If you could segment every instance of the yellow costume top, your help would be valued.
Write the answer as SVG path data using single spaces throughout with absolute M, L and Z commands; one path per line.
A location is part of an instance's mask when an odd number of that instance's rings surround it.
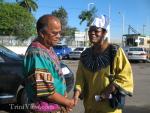
M 115 78 L 116 78 L 114 82 L 118 88 L 122 88 L 123 89 L 130 94 L 134 93 L 133 92 L 133 81 L 132 70 L 130 64 L 123 51 L 122 48 L 118 47 L 118 49 L 109 46 L 104 52 L 103 54 L 97 56 L 97 57 L 92 55 L 92 50 L 93 49 L 89 48 L 82 53 L 80 62 L 79 63 L 76 78 L 75 90 L 80 90 L 83 95 L 83 100 L 85 109 L 85 113 L 120 113 L 123 111 L 120 109 L 112 109 L 109 104 L 109 102 L 108 100 L 104 100 L 100 102 L 96 102 L 94 97 L 96 96 L 94 95 L 100 95 L 103 90 L 109 85 L 109 79 L 108 77 L 110 73 L 110 65 L 112 61 L 113 74 L 114 72 L 115 74 Z M 113 49 L 112 51 L 110 50 Z

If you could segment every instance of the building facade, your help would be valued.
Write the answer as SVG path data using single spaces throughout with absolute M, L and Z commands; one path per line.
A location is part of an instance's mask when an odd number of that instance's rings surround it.
M 124 45 L 125 47 L 132 46 L 142 47 L 146 48 L 150 50 L 150 36 L 143 36 L 139 34 L 126 34 L 128 35 L 123 35 L 124 39 Z

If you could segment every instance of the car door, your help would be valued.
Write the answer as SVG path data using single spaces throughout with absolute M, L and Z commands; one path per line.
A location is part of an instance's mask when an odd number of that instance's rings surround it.
M 16 95 L 17 90 L 23 79 L 23 73 L 22 75 L 23 70 L 22 69 L 22 65 L 21 61 L 13 59 L 13 57 L 11 57 L 2 51 L 0 51 L 0 94 L 1 98 L 3 96 Z

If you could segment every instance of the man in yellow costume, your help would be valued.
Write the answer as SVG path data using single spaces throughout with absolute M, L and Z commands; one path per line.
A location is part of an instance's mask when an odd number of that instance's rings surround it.
M 133 91 L 133 79 L 132 70 L 129 62 L 125 55 L 125 54 L 122 48 L 118 46 L 113 44 L 109 44 L 106 37 L 108 25 L 109 25 L 109 21 L 107 17 L 103 15 L 98 18 L 95 18 L 93 22 L 88 31 L 89 39 L 92 45 L 91 47 L 86 49 L 81 55 L 77 71 L 75 87 L 74 98 L 75 104 L 77 104 L 79 96 L 81 96 L 82 94 L 85 111 L 85 113 L 122 113 L 122 109 L 116 108 L 111 108 L 110 103 L 109 99 L 111 98 L 111 94 L 117 90 L 119 90 L 123 92 L 127 95 L 132 95 Z M 110 73 L 112 74 L 115 79 L 111 83 L 110 80 Z M 96 95 L 100 95 L 100 97 L 101 101 L 97 102 L 96 99 Z M 110 71 L 112 68 L 112 73 Z

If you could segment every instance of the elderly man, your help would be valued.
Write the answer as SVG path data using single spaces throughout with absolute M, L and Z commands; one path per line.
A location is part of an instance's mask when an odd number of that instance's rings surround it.
M 76 78 L 74 97 L 75 104 L 77 104 L 78 99 L 80 94 L 80 96 L 82 96 L 84 104 L 85 109 L 85 113 L 121 113 L 122 111 L 123 110 L 117 108 L 113 108 L 110 106 L 109 99 L 113 97 L 110 95 L 118 89 L 124 91 L 128 96 L 128 94 L 132 94 L 133 90 L 133 83 L 132 72 L 130 64 L 125 55 L 122 49 L 116 45 L 110 44 L 107 41 L 106 35 L 107 33 L 107 29 L 109 22 L 106 16 L 102 15 L 100 18 L 96 18 L 90 27 L 88 33 L 90 42 L 92 43 L 92 46 L 84 51 L 81 55 L 81 56 L 77 71 Z M 114 79 L 112 83 L 109 79 L 110 77 L 110 73 L 113 74 L 115 79 Z M 99 99 L 97 101 L 97 95 L 99 95 Z
M 51 15 L 45 15 L 41 17 L 40 17 L 36 25 L 38 36 L 35 40 L 31 43 L 26 52 L 24 61 L 25 77 L 27 78 L 26 87 L 27 94 L 29 101 L 29 103 L 34 103 L 34 106 L 35 105 L 33 110 L 36 110 L 42 112 L 46 111 L 49 113 L 54 111 L 56 112 L 63 113 L 59 111 L 62 109 L 56 109 L 60 107 L 58 105 L 63 106 L 69 110 L 74 106 L 74 102 L 73 99 L 69 99 L 65 97 L 66 89 L 66 87 L 64 83 L 64 78 L 61 71 L 60 64 L 59 60 L 55 53 L 53 49 L 53 46 L 57 44 L 60 40 L 61 26 L 59 19 Z

